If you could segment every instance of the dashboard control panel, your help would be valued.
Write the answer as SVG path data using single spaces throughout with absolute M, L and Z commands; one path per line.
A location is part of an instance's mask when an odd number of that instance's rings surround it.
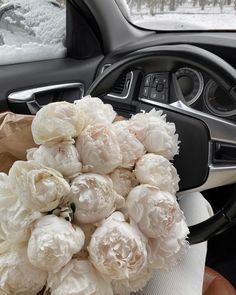
M 236 99 L 224 90 L 214 81 L 204 73 L 196 69 L 183 65 L 168 71 L 162 71 L 151 73 L 147 73 L 143 74 L 143 78 L 140 85 L 139 98 L 169 104 L 173 103 L 177 100 L 180 99 L 187 105 L 197 110 L 220 117 L 227 117 L 231 120 L 236 121 Z M 177 82 L 179 90 L 182 94 L 182 97 L 176 97 L 173 93 L 173 78 L 175 78 Z
M 143 84 L 140 91 L 140 96 L 141 98 L 145 98 L 164 103 L 168 103 L 169 89 L 169 73 L 165 72 L 161 72 L 157 73 L 152 73 L 145 76 L 143 80 Z

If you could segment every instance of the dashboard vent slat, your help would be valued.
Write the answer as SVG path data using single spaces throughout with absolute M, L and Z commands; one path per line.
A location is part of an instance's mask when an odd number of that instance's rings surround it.
M 126 76 L 127 75 L 124 75 L 119 79 L 118 80 L 112 89 L 112 93 L 114 93 L 120 95 L 122 94 L 125 88 Z
M 120 99 L 125 99 L 128 97 L 131 87 L 133 80 L 133 73 L 132 71 L 121 75 L 116 82 L 112 88 L 110 94 L 109 92 L 108 96 Z

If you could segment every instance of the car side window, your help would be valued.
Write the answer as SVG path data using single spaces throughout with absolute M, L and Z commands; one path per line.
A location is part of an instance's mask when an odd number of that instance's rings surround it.
M 66 54 L 65 40 L 66 36 L 66 0 L 0 0 L 0 65 L 34 61 L 51 59 L 64 57 Z

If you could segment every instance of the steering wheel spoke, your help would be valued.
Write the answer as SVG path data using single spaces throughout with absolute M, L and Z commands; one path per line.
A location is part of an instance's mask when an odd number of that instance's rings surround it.
M 180 100 L 170 105 L 165 104 L 145 99 L 140 100 L 146 103 L 150 104 L 161 109 L 165 112 L 165 110 L 169 110 L 183 115 L 187 115 L 200 120 L 205 123 L 208 128 L 209 132 L 208 151 L 208 165 L 209 171 L 208 176 L 205 182 L 200 186 L 182 191 L 181 193 L 187 193 L 191 191 L 201 191 L 212 188 L 224 185 L 231 184 L 236 182 L 236 125 L 226 120 L 218 118 L 196 110 L 186 105 Z M 229 147 L 229 153 L 233 153 L 232 151 L 235 147 L 235 157 L 232 157 L 232 160 L 228 159 L 227 154 L 223 154 L 225 162 L 223 158 L 216 163 L 216 145 L 220 146 L 223 148 Z

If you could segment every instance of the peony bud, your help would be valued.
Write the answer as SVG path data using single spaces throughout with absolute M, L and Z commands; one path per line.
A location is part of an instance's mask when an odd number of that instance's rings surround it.
M 89 261 L 83 260 L 79 261 L 74 259 L 72 259 L 68 264 L 57 273 L 53 274 L 49 274 L 48 283 L 48 287 L 51 291 L 51 295 L 63 295 L 67 294 L 86 295 L 113 295 L 113 292 L 110 283 L 103 278 L 100 274 L 92 265 Z
M 144 236 L 137 229 L 126 222 L 122 213 L 118 212 L 115 212 L 107 219 L 104 222 L 94 233 L 89 244 L 88 249 L 90 256 L 90 260 L 99 272 L 113 280 L 134 279 L 147 267 L 148 263 L 147 257 L 146 240 Z
M 61 269 L 65 265 L 70 261 L 73 255 L 81 250 L 84 244 L 85 237 L 83 231 L 78 227 L 73 227 L 71 223 L 62 218 L 60 218 L 54 215 L 45 216 L 38 220 L 32 233 L 28 245 L 28 256 L 31 263 L 42 270 L 55 273 Z
M 22 161 L 16 161 L 13 165 L 9 172 L 9 176 L 10 182 L 15 192 L 18 196 L 20 200 L 26 208 L 42 212 L 47 212 L 53 210 L 61 204 L 66 201 L 66 198 L 70 190 L 70 186 L 58 171 L 48 168 L 33 161 L 26 162 Z
M 162 156 L 153 154 L 147 154 L 140 158 L 136 164 L 135 169 L 135 173 L 136 177 L 140 183 L 152 185 L 157 187 L 161 190 L 170 192 L 171 194 L 175 194 L 179 189 L 178 185 L 179 179 L 177 172 L 175 168 L 167 159 Z
M 126 198 L 129 193 L 138 183 L 137 179 L 135 177 L 134 173 L 124 168 L 118 168 L 114 170 L 109 176 L 112 180 L 114 189 L 118 194 Z
M 127 198 L 126 205 L 130 216 L 137 224 L 139 228 L 147 237 L 152 238 L 166 238 L 172 230 L 174 226 L 178 225 L 180 223 L 184 220 L 184 215 L 180 209 L 175 197 L 167 192 L 161 191 L 157 188 L 153 186 L 147 185 L 141 185 L 134 188 L 129 194 Z
M 99 124 L 89 125 L 81 134 L 78 138 L 76 142 L 76 146 L 78 150 L 81 157 L 84 172 L 91 172 L 103 174 L 107 174 L 111 172 L 116 168 L 121 165 L 122 161 L 122 157 L 119 146 L 116 134 L 111 130 L 110 126 Z
M 84 127 L 84 123 L 85 119 L 83 113 L 79 111 L 78 107 L 73 104 L 66 102 L 55 102 L 44 106 L 36 115 L 32 123 L 32 133 L 34 140 L 36 144 L 44 144 L 46 143 L 51 144 L 60 142 L 65 141 L 70 141 L 74 138 L 79 136 Z
M 169 160 L 172 160 L 174 156 L 178 153 L 179 148 L 178 147 L 179 142 L 178 140 L 178 136 L 176 133 L 175 124 L 166 122 L 165 116 L 163 116 L 161 111 L 157 111 L 154 109 L 147 113 L 142 113 L 134 115 L 130 120 L 129 128 L 131 132 L 135 134 L 138 140 L 143 144 L 145 148 L 149 153 L 153 153 L 158 154 L 163 156 Z
M 74 145 L 71 143 L 66 142 L 62 143 L 59 143 L 52 146 L 46 146 L 42 145 L 38 148 L 34 148 L 27 151 L 27 160 L 33 160 L 38 163 L 54 169 L 58 171 L 64 175 L 64 177 L 68 177 L 68 178 L 76 176 L 77 174 L 81 172 L 82 166 L 78 152 Z
M 134 134 L 130 133 L 128 128 L 129 124 L 129 121 L 119 121 L 112 124 L 112 129 L 115 133 L 118 141 L 122 156 L 122 164 L 121 166 L 125 168 L 132 168 L 137 160 L 138 159 L 143 155 L 145 154 L 145 149 L 142 143 L 136 138 Z
M 0 287 L 3 294 L 26 295 L 35 295 L 41 290 L 42 290 L 47 280 L 47 273 L 39 269 L 31 264 L 28 259 L 27 254 L 27 250 L 24 246 L 20 246 L 14 250 L 6 252 L 0 255 Z
M 124 207 L 124 198 L 117 194 L 113 188 L 113 183 L 109 177 L 97 174 L 87 173 L 89 174 L 84 174 L 74 179 L 71 185 L 71 192 L 70 196 L 76 207 L 75 216 L 75 221 L 85 223 L 92 223 L 97 222 L 107 217 L 118 208 Z
M 81 99 L 76 101 L 75 103 L 79 110 L 84 114 L 85 118 L 85 128 L 89 125 L 100 124 L 109 125 L 112 123 L 116 116 L 116 112 L 115 112 L 110 104 L 104 104 L 100 98 L 96 97 L 92 97 L 89 95 Z

